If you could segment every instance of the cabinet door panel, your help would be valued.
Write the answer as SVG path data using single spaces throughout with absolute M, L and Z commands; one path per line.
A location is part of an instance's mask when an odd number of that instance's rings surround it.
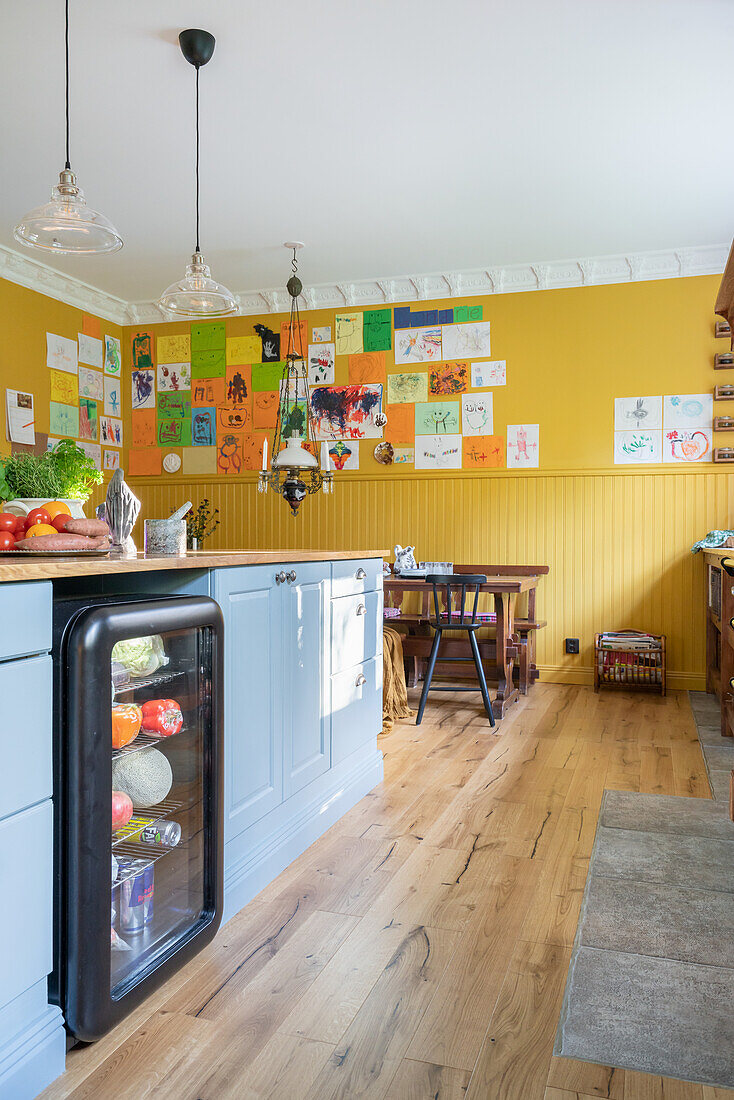
M 18 814 L 13 815 L 0 823 L 0 881 L 3 885 L 5 903 L 0 909 L 0 942 L 4 945 L 3 962 L 0 972 L 0 1007 L 48 975 L 52 968 L 52 953 L 53 813 L 51 800 L 47 800 Z
M 281 586 L 285 603 L 282 658 L 288 691 L 285 734 L 285 769 L 284 784 L 286 798 L 330 768 L 329 678 L 329 629 L 328 564 L 315 563 L 295 565 L 296 580 Z
M 374 744 L 382 726 L 382 658 L 375 657 L 357 666 L 332 676 L 332 764 L 336 765 L 368 742 Z
M 372 658 L 381 652 L 382 630 L 382 591 L 375 591 L 356 596 L 346 596 L 331 600 L 332 628 L 332 672 L 336 673 L 345 670 Z

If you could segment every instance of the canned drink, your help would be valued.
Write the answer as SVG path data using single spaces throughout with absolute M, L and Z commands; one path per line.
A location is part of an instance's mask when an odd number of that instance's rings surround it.
M 121 885 L 120 918 L 120 926 L 123 931 L 130 932 L 139 932 L 152 921 L 154 908 L 154 868 L 152 864 L 147 864 L 140 870 L 123 881 Z
M 180 823 L 166 819 L 157 819 L 150 817 L 133 816 L 125 827 L 117 831 L 116 837 L 135 843 L 142 843 L 171 848 L 177 846 L 181 840 L 182 832 Z

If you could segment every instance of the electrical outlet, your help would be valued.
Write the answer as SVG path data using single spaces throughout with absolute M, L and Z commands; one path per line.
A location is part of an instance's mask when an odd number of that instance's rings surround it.
M 565 638 L 565 652 L 568 654 L 579 654 L 579 639 L 575 638 Z

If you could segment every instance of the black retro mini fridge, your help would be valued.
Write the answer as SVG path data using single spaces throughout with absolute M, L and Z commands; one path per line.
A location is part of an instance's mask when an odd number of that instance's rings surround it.
M 223 622 L 219 606 L 207 597 L 190 596 L 136 601 L 116 597 L 56 602 L 54 613 L 55 708 L 55 833 L 56 839 L 55 966 L 51 981 L 51 997 L 62 1007 L 70 1035 L 85 1042 L 99 1038 L 213 938 L 222 916 L 222 700 Z

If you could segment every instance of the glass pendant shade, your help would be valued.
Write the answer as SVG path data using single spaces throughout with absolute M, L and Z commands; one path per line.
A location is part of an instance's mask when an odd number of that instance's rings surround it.
M 32 210 L 22 218 L 14 230 L 14 238 L 24 245 L 59 254 L 102 254 L 117 252 L 123 245 L 122 238 L 108 219 L 98 212 L 88 207 L 82 190 L 77 186 L 75 174 L 67 168 L 60 173 L 58 184 L 52 188 L 51 201 Z
M 303 440 L 300 436 L 292 435 L 287 441 L 286 445 L 274 458 L 272 464 L 273 468 L 281 469 L 286 468 L 318 468 L 318 462 L 314 455 L 303 447 Z
M 231 315 L 238 311 L 238 303 L 231 291 L 211 278 L 210 269 L 199 251 L 192 255 L 191 263 L 187 265 L 184 277 L 167 288 L 162 295 L 158 304 L 163 311 L 178 316 L 215 317 Z

